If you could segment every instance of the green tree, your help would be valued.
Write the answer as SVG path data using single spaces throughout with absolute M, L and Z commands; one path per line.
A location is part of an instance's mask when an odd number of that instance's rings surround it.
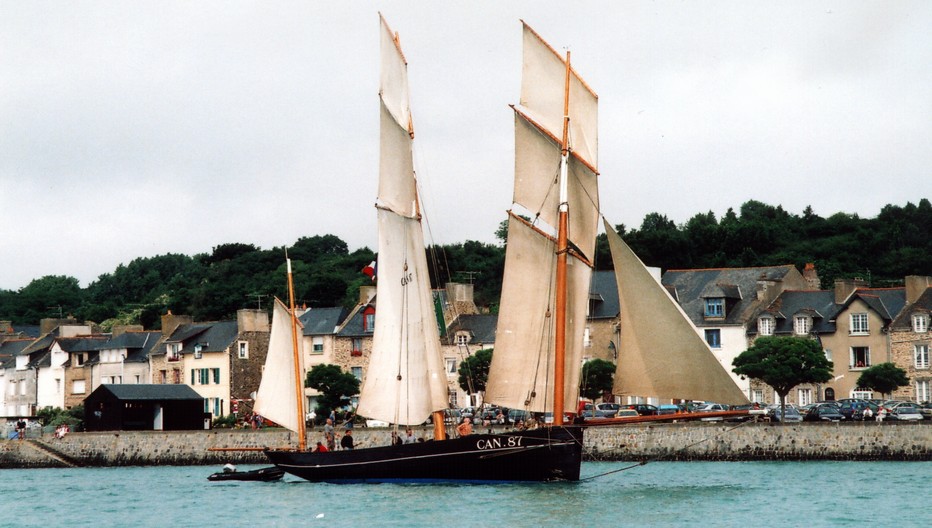
M 458 371 L 459 376 L 458 379 L 459 386 L 466 392 L 471 394 L 485 391 L 493 353 L 493 349 L 484 349 L 478 351 L 461 362 Z
M 893 392 L 899 387 L 908 385 L 910 380 L 906 374 L 906 371 L 898 367 L 893 363 L 881 363 L 870 367 L 863 371 L 857 381 L 857 386 L 877 391 L 886 396 Z
M 360 389 L 359 380 L 351 374 L 343 371 L 339 366 L 330 364 L 320 364 L 312 367 L 308 373 L 305 382 L 305 386 L 318 390 L 321 394 L 318 398 L 316 412 L 320 416 L 327 416 L 331 410 L 346 406 L 349 402 L 349 398 L 358 394 Z
M 614 374 L 616 368 L 614 364 L 608 361 L 600 359 L 595 359 L 585 362 L 582 368 L 580 390 L 580 395 L 593 401 L 612 390 Z
M 780 397 L 781 403 L 781 417 L 785 415 L 785 404 L 786 396 L 795 386 L 805 383 L 822 383 L 832 379 L 833 365 L 827 358 L 817 342 L 805 337 L 770 336 L 757 339 L 752 346 L 737 356 L 733 362 L 733 372 L 739 375 L 760 380 L 773 388 Z

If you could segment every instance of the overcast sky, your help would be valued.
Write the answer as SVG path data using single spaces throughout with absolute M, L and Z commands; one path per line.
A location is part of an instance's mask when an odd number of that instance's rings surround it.
M 29 2 L 0 0 L 0 289 L 16 290 L 43 275 L 76 276 L 83 286 L 137 257 L 210 252 L 215 245 L 240 241 L 267 249 L 317 234 L 336 234 L 353 248 L 375 247 L 378 138 L 378 11 L 399 34 L 409 67 L 417 168 L 423 187 L 432 243 L 495 242 L 494 233 L 511 203 L 513 116 L 507 105 L 518 101 L 522 18 L 558 50 L 571 49 L 574 66 L 600 96 L 600 184 L 603 212 L 612 223 L 638 227 L 646 214 L 659 211 L 678 223 L 710 210 L 719 216 L 753 198 L 800 214 L 808 204 L 822 217 L 843 211 L 873 218 L 886 203 L 901 205 L 932 195 L 932 3 L 923 1 L 753 2 L 608 1 L 604 2 L 400 1 L 352 2 Z

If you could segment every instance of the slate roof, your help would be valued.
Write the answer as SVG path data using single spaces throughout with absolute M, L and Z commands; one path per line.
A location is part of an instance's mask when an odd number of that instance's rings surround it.
M 374 305 L 376 303 L 372 303 L 358 306 L 349 316 L 344 322 L 342 327 L 337 335 L 341 337 L 364 337 L 373 335 L 373 331 L 363 331 L 363 313 L 366 307 Z
M 121 400 L 155 400 L 159 401 L 170 400 L 203 400 L 203 397 L 198 394 L 194 389 L 187 385 L 181 384 L 102 384 L 93 392 L 101 391 L 105 391 L 110 393 L 117 398 Z
M 855 299 L 861 299 L 886 322 L 892 321 L 905 305 L 905 288 L 887 288 L 881 289 L 859 288 L 842 304 L 836 304 L 834 290 L 804 291 L 791 290 L 782 292 L 774 302 L 760 314 L 769 313 L 775 317 L 775 334 L 793 334 L 793 317 L 798 314 L 806 313 L 812 316 L 812 332 L 818 334 L 835 332 L 837 315 L 844 311 Z M 749 324 L 749 333 L 756 333 L 756 326 Z
M 0 342 L 0 369 L 11 368 L 15 366 L 15 359 L 17 355 L 20 355 L 21 351 L 27 347 L 32 343 L 32 339 L 13 339 Z
M 223 321 L 214 323 L 183 324 L 178 327 L 165 342 L 182 342 L 181 354 L 193 353 L 196 345 L 201 345 L 202 352 L 219 352 L 228 349 L 238 337 L 238 326 L 236 321 Z
M 914 303 L 906 307 L 899 313 L 891 324 L 891 330 L 912 330 L 912 315 L 915 313 L 928 313 L 932 312 L 932 288 L 927 288 Z
M 469 331 L 472 337 L 468 344 L 493 344 L 495 341 L 495 334 L 497 326 L 497 315 L 483 314 L 465 314 L 459 316 L 450 326 L 448 330 L 448 335 L 452 336 L 459 331 Z
M 334 334 L 339 326 L 349 313 L 348 309 L 340 307 L 329 307 L 325 308 L 312 308 L 299 317 L 299 321 L 304 325 L 303 335 L 307 336 L 320 335 L 329 335 Z
M 592 276 L 590 287 L 590 319 L 615 318 L 620 312 L 617 286 L 614 271 L 595 271 Z
M 703 269 L 687 270 L 669 270 L 663 274 L 662 283 L 666 288 L 675 288 L 675 297 L 695 325 L 700 326 L 709 326 L 705 318 L 705 299 L 711 297 L 721 297 L 729 300 L 724 320 L 716 319 L 715 326 L 744 324 L 758 308 L 757 295 L 757 283 L 762 280 L 776 282 L 782 281 L 794 269 L 793 265 L 765 267 Z

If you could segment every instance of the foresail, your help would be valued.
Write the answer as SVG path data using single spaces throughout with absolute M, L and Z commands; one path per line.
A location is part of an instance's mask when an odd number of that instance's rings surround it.
M 383 18 L 381 22 L 381 55 L 380 98 L 381 102 L 379 191 L 377 205 L 379 230 L 377 302 L 372 351 L 357 409 L 358 415 L 403 425 L 422 424 L 431 413 L 447 407 L 448 395 L 436 317 L 434 311 L 418 204 L 412 153 L 412 123 L 408 100 L 407 66 L 397 41 Z
M 254 412 L 296 433 L 303 424 L 298 419 L 297 403 L 295 395 L 295 382 L 294 353 L 292 335 L 292 320 L 289 309 L 276 297 L 273 310 L 268 352 L 255 402 Z M 302 342 L 299 335 L 298 344 L 299 348 L 298 353 L 301 363 L 300 376 L 304 376 Z
M 705 342 L 697 333 L 682 309 L 653 276 L 606 220 L 605 227 L 612 255 L 618 291 L 620 314 L 620 341 L 613 393 L 617 395 L 629 395 L 667 399 L 699 400 L 730 404 L 747 403 L 747 398 L 715 357 Z
M 554 303 L 555 243 L 552 238 L 546 237 L 519 218 L 512 216 L 509 220 L 505 268 L 494 352 L 485 394 L 485 401 L 507 407 L 542 412 L 551 411 L 553 406 L 554 344 Z M 580 261 L 571 258 L 567 276 L 567 328 L 564 409 L 574 409 L 577 400 L 591 269 Z
M 420 222 L 379 208 L 379 237 L 377 301 L 373 347 L 357 411 L 358 415 L 403 425 L 423 424 L 431 413 L 447 407 L 447 384 L 429 281 L 427 265 Z

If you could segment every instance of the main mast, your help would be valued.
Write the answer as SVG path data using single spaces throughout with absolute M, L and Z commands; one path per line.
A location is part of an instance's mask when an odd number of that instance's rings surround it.
M 566 56 L 566 71 L 564 89 L 564 111 L 560 170 L 558 235 L 557 240 L 557 261 L 555 287 L 555 317 L 554 386 L 554 394 L 553 425 L 563 425 L 564 397 L 565 389 L 564 385 L 566 338 L 566 310 L 568 231 L 568 167 L 569 145 L 568 139 L 569 131 L 569 91 L 571 71 L 569 50 Z

